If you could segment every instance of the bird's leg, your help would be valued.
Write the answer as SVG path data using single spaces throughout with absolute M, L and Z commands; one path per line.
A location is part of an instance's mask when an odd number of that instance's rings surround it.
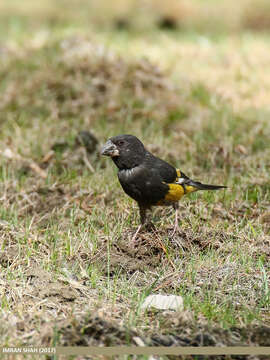
M 173 202 L 173 207 L 175 211 L 175 220 L 174 227 L 172 235 L 173 236 L 175 235 L 176 231 L 179 231 L 180 230 L 178 222 L 178 218 L 179 206 L 177 202 L 175 202 L 174 204 Z
M 134 242 L 135 242 L 137 236 L 143 225 L 145 224 L 146 220 L 146 208 L 139 204 L 139 208 L 141 224 L 138 227 L 134 235 L 133 236 L 131 241 Z
M 141 205 L 139 205 L 139 209 L 140 215 L 141 225 L 143 225 L 146 221 L 146 208 Z

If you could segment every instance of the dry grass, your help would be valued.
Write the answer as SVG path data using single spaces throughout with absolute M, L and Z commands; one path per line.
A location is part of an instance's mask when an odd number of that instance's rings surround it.
M 270 27 L 270 19 L 269 15 L 270 7 L 269 2 L 268 2 L 264 0 L 258 0 L 260 1 L 256 1 L 256 3 L 252 1 L 248 1 L 245 9 L 242 16 L 242 23 L 243 27 L 250 30 L 261 31 L 269 31 Z
M 251 37 L 247 35 L 219 39 L 183 34 L 181 38 L 154 32 L 144 37 L 103 32 L 86 36 L 88 27 L 67 35 L 59 19 L 54 30 L 46 23 L 53 36 L 39 32 L 29 39 L 11 32 L 1 48 L 0 139 L 0 212 L 1 320 L 0 333 L 3 344 L 51 345 L 136 344 L 136 337 L 150 345 L 221 345 L 257 344 L 269 346 L 269 327 L 269 258 L 270 254 L 269 199 L 269 112 L 267 98 L 270 77 L 265 66 L 269 59 L 266 49 L 267 36 Z M 151 151 L 181 168 L 189 175 L 206 182 L 227 184 L 229 189 L 224 192 L 195 194 L 179 204 L 182 216 L 181 232 L 171 238 L 173 215 L 169 209 L 156 209 L 152 215 L 156 230 L 142 233 L 139 244 L 134 248 L 128 243 L 138 222 L 137 205 L 125 196 L 119 186 L 113 165 L 98 155 L 99 145 L 111 135 L 126 132 L 139 136 Z M 183 295 L 185 312 L 181 314 L 142 311 L 140 305 L 145 296 L 152 292 Z M 78 141 L 78 135 L 84 129 L 95 134 L 98 144 Z
M 243 30 L 253 30 L 261 32 L 268 32 L 270 21 L 269 4 L 267 0 L 257 0 L 221 1 L 217 2 L 212 0 L 170 0 L 169 4 L 161 0 L 115 0 L 112 4 L 106 0 L 94 0 L 90 2 L 83 0 L 60 0 L 56 2 L 51 0 L 42 0 L 38 2 L 13 0 L 12 2 L 2 1 L 0 5 L 2 23 L 3 29 L 7 25 L 7 30 L 12 33 L 22 28 L 28 30 L 50 27 L 63 30 L 86 27 L 94 31 L 100 28 L 139 31 L 152 31 L 154 27 L 159 27 L 162 19 L 172 20 L 173 26 L 167 29 L 190 30 L 202 33 L 233 33 Z M 25 31 L 22 31 L 22 36 L 26 35 Z

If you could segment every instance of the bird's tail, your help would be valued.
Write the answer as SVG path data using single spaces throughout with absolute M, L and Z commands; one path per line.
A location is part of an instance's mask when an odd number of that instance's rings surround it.
M 188 186 L 195 188 L 194 191 L 199 190 L 217 190 L 223 188 L 227 188 L 227 186 L 226 186 L 215 185 L 203 184 L 199 182 L 194 181 L 190 179 Z
M 203 184 L 200 182 L 194 181 L 189 178 L 182 172 L 181 171 L 181 175 L 178 179 L 178 182 L 183 186 L 187 194 L 198 190 L 217 190 L 223 188 L 227 188 L 227 186 L 215 185 Z

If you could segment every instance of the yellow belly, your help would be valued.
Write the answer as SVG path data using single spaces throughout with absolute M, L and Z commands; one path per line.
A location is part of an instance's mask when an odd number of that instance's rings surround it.
M 180 184 L 168 184 L 169 188 L 169 190 L 167 194 L 165 195 L 164 199 L 160 200 L 156 205 L 169 205 L 180 200 L 184 194 L 187 194 L 193 192 L 197 190 L 195 187 L 191 186 L 185 186 L 185 190 L 184 187 Z
M 165 196 L 163 200 L 158 201 L 157 205 L 168 205 L 172 203 L 177 202 L 181 199 L 184 194 L 186 194 L 199 190 L 194 187 L 189 185 L 182 186 L 184 185 L 173 183 L 170 184 L 166 184 L 169 186 L 169 190 Z M 179 169 L 176 169 L 176 172 L 177 176 L 176 180 L 177 182 L 180 177 L 181 179 L 181 173 Z
M 170 201 L 175 202 L 180 200 L 184 194 L 185 192 L 183 186 L 182 186 L 178 184 L 168 184 L 169 186 L 169 190 L 165 197 L 165 201 Z
M 169 190 L 167 194 L 165 195 L 164 199 L 160 200 L 157 204 L 158 205 L 168 205 L 171 203 L 173 203 L 179 201 L 185 193 L 184 190 L 183 186 L 182 186 L 178 184 L 168 184 L 169 188 Z

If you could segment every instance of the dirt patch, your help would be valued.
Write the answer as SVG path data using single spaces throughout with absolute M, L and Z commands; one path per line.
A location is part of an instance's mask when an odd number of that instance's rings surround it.
M 254 4 L 252 1 L 247 2 L 246 8 L 244 10 L 242 16 L 242 24 L 243 28 L 250 30 L 261 31 L 268 31 L 270 26 L 270 18 L 269 13 L 270 7 L 268 2 L 264 0 L 258 0 L 255 7 Z
M 196 232 L 190 229 L 186 230 L 181 230 L 176 233 L 172 239 L 172 244 L 174 244 L 174 247 L 178 245 L 180 247 L 185 250 L 192 250 L 192 248 L 203 250 L 206 250 L 210 248 L 215 249 L 219 249 L 227 242 L 232 238 L 232 234 L 228 234 L 224 232 L 216 231 L 209 231 L 209 228 L 203 228 L 199 229 L 201 230 Z
M 63 345 L 74 346 L 100 346 L 100 344 L 104 344 L 104 346 L 116 345 L 120 345 L 124 343 L 128 340 L 127 337 L 131 338 L 136 335 L 136 331 L 128 331 L 124 328 L 115 323 L 109 322 L 99 317 L 89 317 L 85 321 L 81 319 L 76 319 L 72 324 L 68 321 L 61 326 L 60 329 L 61 342 L 63 342 Z
M 12 265 L 20 255 L 19 249 L 17 245 L 13 245 L 11 246 L 10 246 L 6 249 L 5 250 L 0 252 L 0 265 L 6 268 Z
M 33 200 L 33 206 L 28 208 L 28 213 L 33 214 L 39 214 L 41 215 L 45 213 L 51 213 L 56 209 L 62 207 L 67 201 L 66 195 L 64 189 L 60 187 L 52 188 L 45 187 L 41 187 L 29 193 L 30 200 Z
M 171 227 L 166 228 L 162 227 L 157 231 L 156 229 L 149 231 L 145 230 L 138 234 L 136 240 L 132 239 L 136 229 L 125 231 L 117 241 L 111 245 L 109 256 L 107 246 L 103 246 L 93 258 L 88 258 L 88 261 L 93 264 L 97 264 L 102 270 L 103 274 L 112 276 L 122 271 L 130 275 L 137 271 L 144 272 L 155 269 L 162 264 L 174 268 L 174 266 L 170 260 L 170 253 L 178 252 L 176 253 L 194 252 L 206 250 L 210 248 L 218 249 L 223 247 L 224 244 L 230 240 L 232 235 L 220 232 L 204 231 L 195 233 L 191 230 L 181 230 L 171 237 L 173 231 Z
M 63 187 L 57 186 L 45 187 L 47 186 L 41 186 L 42 182 L 37 179 L 36 181 L 36 185 L 33 184 L 34 179 L 30 179 L 26 185 L 28 189 L 26 192 L 24 188 L 19 192 L 11 183 L 6 192 L 5 197 L 3 200 L 3 205 L 7 208 L 11 208 L 14 204 L 18 205 L 19 212 L 19 216 L 23 216 L 36 214 L 43 215 L 46 213 L 51 213 L 57 208 L 62 207 L 67 201 L 67 191 Z
M 137 119 L 143 116 L 147 116 L 151 109 L 151 117 L 161 119 L 167 113 L 179 108 L 179 95 L 176 94 L 174 85 L 158 67 L 145 59 L 131 62 L 127 62 L 104 47 L 81 37 L 71 37 L 58 44 L 48 48 L 48 52 L 53 51 L 58 55 L 48 67 L 48 62 L 41 64 L 38 56 L 39 70 L 33 72 L 30 80 L 28 72 L 12 75 L 13 90 L 1 102 L 1 109 L 15 109 L 24 104 L 24 109 L 41 109 L 54 118 L 64 118 L 76 116 L 87 119 L 91 122 L 98 119 L 105 113 L 109 123 L 115 120 L 122 122 L 123 115 L 123 107 L 132 112 L 133 118 Z M 128 98 L 132 99 L 131 107 L 127 104 Z M 32 53 L 31 58 L 35 59 Z M 20 80 L 25 77 L 25 81 Z
M 91 213 L 91 207 L 100 202 L 110 201 L 105 192 L 98 196 L 95 196 L 89 191 L 82 190 L 79 185 L 69 186 L 54 184 L 51 186 L 46 186 L 42 180 L 33 178 L 29 178 L 26 185 L 27 189 L 23 188 L 18 191 L 12 184 L 8 187 L 2 205 L 8 210 L 16 205 L 19 218 L 24 219 L 30 215 L 33 219 L 33 224 L 37 224 L 39 228 L 45 228 L 51 221 L 55 222 L 59 218 L 63 219 L 69 217 L 70 210 L 75 206 L 78 210 L 76 214 L 78 215 L 78 220 L 85 217 L 87 213 Z M 14 239 L 18 237 L 18 231 L 15 229 L 9 229 L 10 226 L 8 220 L 3 228 L 0 223 L 0 237 L 1 233 L 5 234 L 5 243 L 9 239 Z M 62 220 L 61 224 L 65 225 Z
M 45 288 L 40 291 L 38 291 L 38 295 L 39 295 L 41 299 L 48 299 L 51 301 L 55 301 L 60 303 L 65 302 L 70 302 L 75 300 L 78 294 L 77 293 L 74 289 L 67 285 L 62 285 L 58 284 L 50 283 Z
M 258 259 L 259 258 L 262 256 L 266 259 L 270 259 L 270 236 L 268 235 L 258 235 L 260 236 L 256 237 L 248 242 L 250 252 L 254 258 Z
M 79 295 L 76 289 L 68 284 L 64 284 L 60 281 L 51 279 L 50 273 L 38 267 L 34 267 L 29 269 L 26 273 L 26 277 L 28 281 L 28 284 L 32 286 L 32 292 L 31 296 L 38 297 L 41 301 L 44 299 L 51 302 L 55 301 L 57 303 L 71 302 L 75 300 Z
M 106 246 L 99 250 L 98 255 L 94 257 L 94 259 L 89 262 L 100 264 L 103 274 L 112 276 L 122 271 L 130 275 L 137 271 L 145 272 L 149 270 L 153 269 L 159 265 L 161 261 L 164 261 L 164 253 L 161 244 L 151 238 L 151 233 L 146 232 L 139 235 L 135 242 L 131 242 L 134 231 L 126 231 L 116 242 L 112 244 L 109 257 L 108 256 L 108 251 Z
M 270 332 L 270 328 L 265 326 L 260 326 L 245 328 L 234 328 L 226 330 L 216 327 L 211 327 L 208 325 L 198 325 L 194 322 L 188 324 L 184 322 L 182 314 L 167 311 L 166 313 L 156 313 L 156 318 L 165 321 L 164 326 L 158 333 L 156 329 L 149 329 L 148 331 L 132 330 L 99 316 L 91 316 L 86 314 L 83 316 L 67 320 L 57 324 L 59 335 L 58 345 L 65 346 L 105 346 L 128 345 L 165 346 L 241 346 L 245 345 L 254 346 L 269 346 Z M 52 340 L 51 329 L 44 329 L 42 336 L 48 345 Z M 222 355 L 219 359 L 226 359 Z M 174 328 L 172 333 L 171 329 L 173 324 Z

